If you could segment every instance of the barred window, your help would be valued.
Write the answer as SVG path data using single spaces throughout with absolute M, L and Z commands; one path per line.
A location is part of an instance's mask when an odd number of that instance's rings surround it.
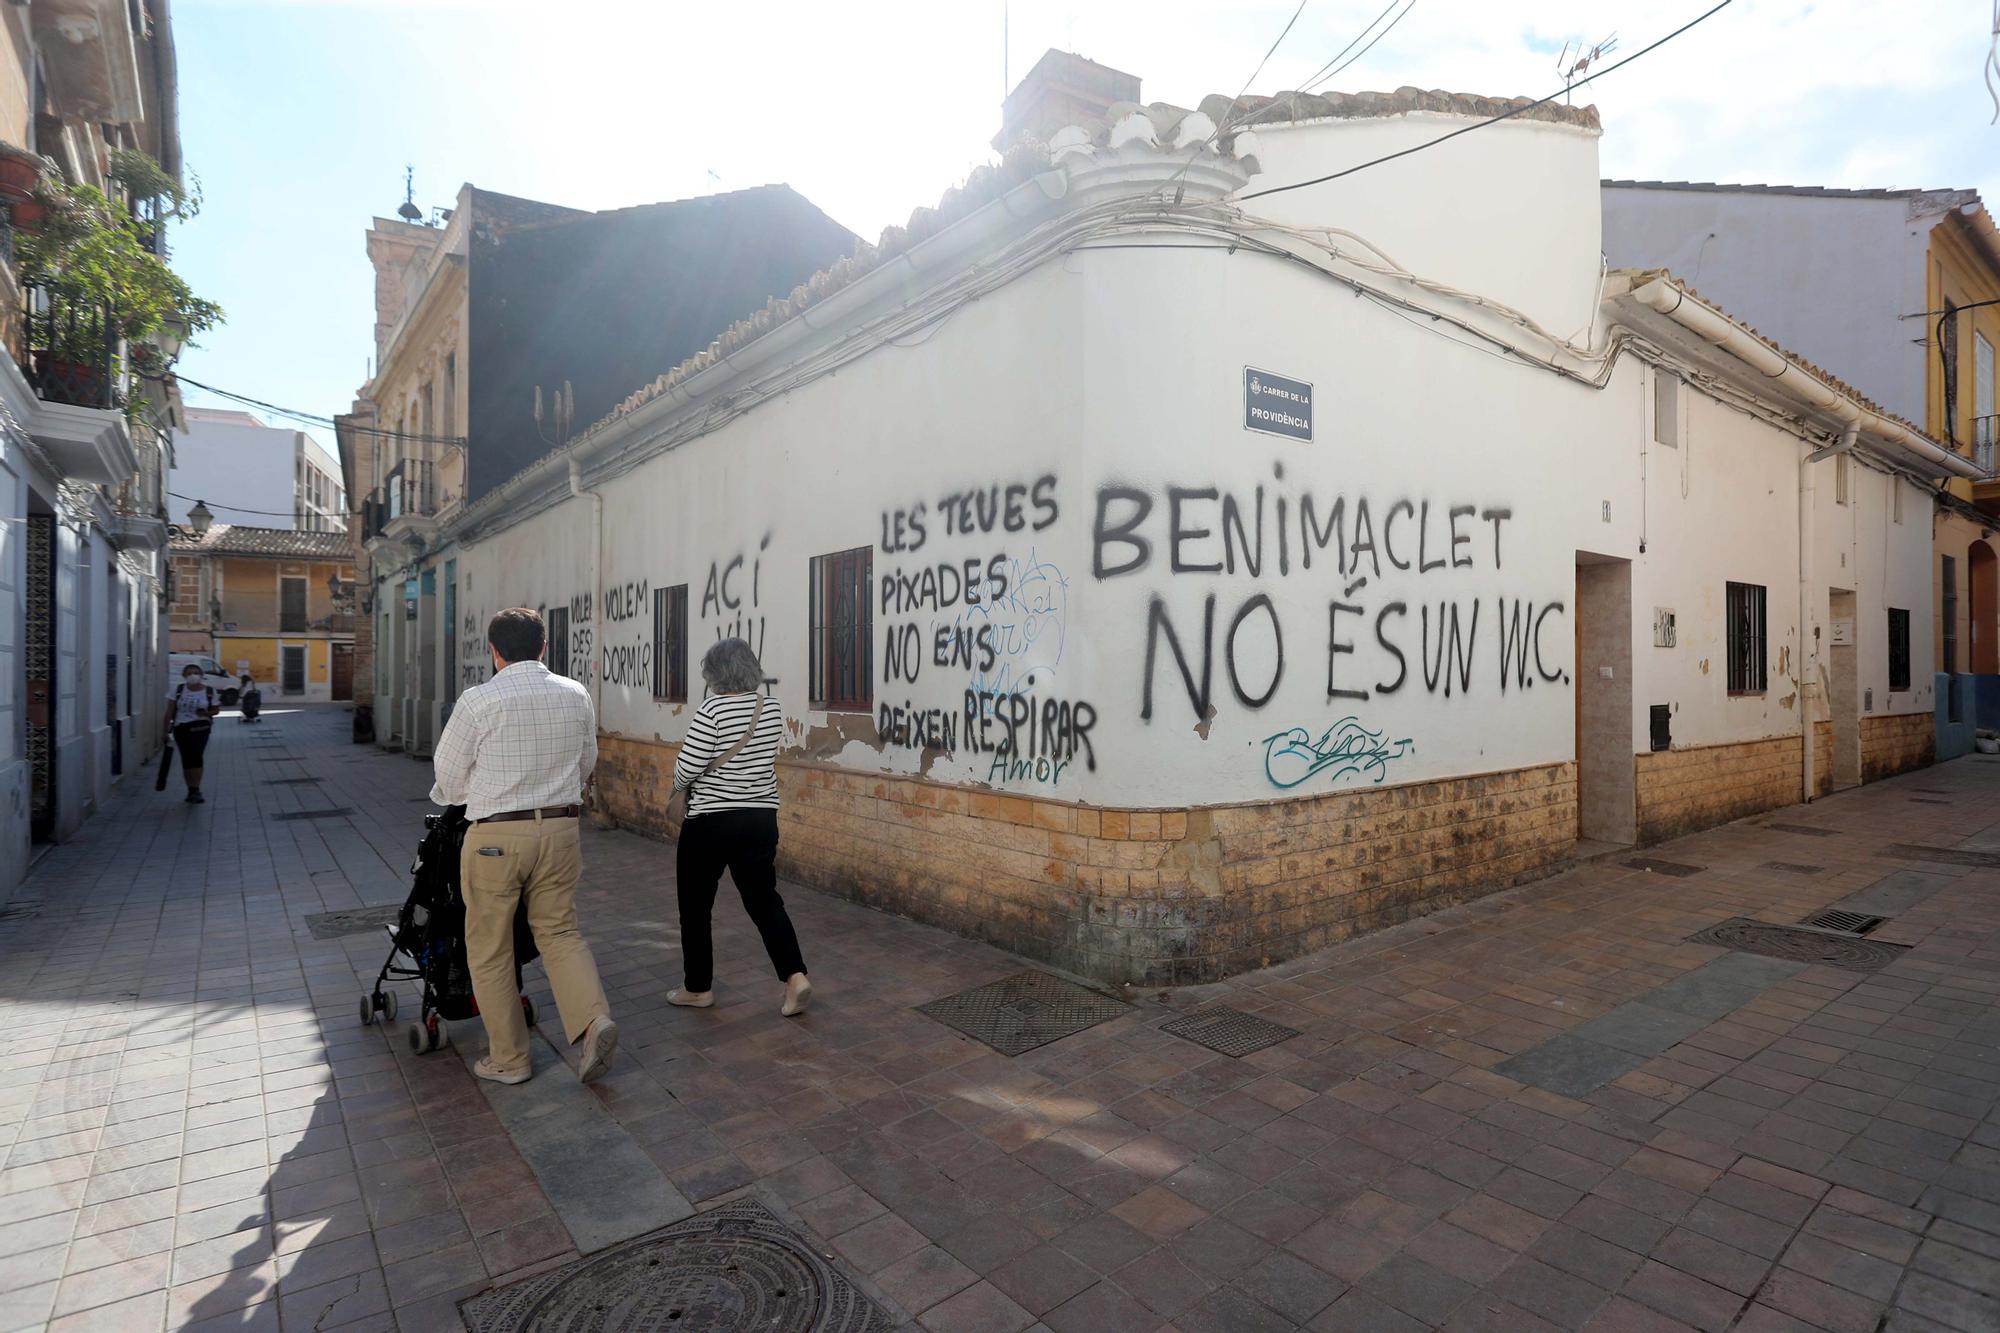
M 1732 694 L 1762 693 L 1767 687 L 1766 589 L 1762 586 L 1730 582 L 1726 589 L 1728 672 L 1727 689 Z
M 810 566 L 809 613 L 810 627 L 810 701 L 813 706 L 836 711 L 869 711 L 872 706 L 872 548 L 866 546 L 811 558 Z
M 688 696 L 687 635 L 688 585 L 655 588 L 653 596 L 654 629 L 653 633 L 652 692 L 656 701 L 685 702 Z
M 1889 688 L 1891 692 L 1910 690 L 1910 614 L 1909 610 L 1890 608 L 1888 612 L 1888 648 Z
M 564 676 L 570 676 L 569 612 L 567 607 L 553 607 L 548 610 L 545 619 L 546 643 L 546 664 L 552 673 Z

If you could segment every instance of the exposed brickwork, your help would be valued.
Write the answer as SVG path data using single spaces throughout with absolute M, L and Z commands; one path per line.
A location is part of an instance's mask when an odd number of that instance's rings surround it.
M 1563 861 L 1576 837 L 1574 769 L 1568 764 L 1436 782 L 1198 810 L 1106 810 L 803 764 L 781 763 L 781 865 L 785 873 L 820 888 L 913 918 L 933 922 L 1088 975 L 1156 984 L 1204 981 L 1301 953 L 1548 873 Z M 674 746 L 607 738 L 601 744 L 598 790 L 607 810 L 622 825 L 658 837 L 672 832 L 665 811 Z
M 1636 756 L 1639 841 L 1646 844 L 1799 801 L 1802 756 L 1801 737 L 1790 735 L 1751 742 L 1643 753 Z
M 1911 713 L 1898 715 L 1863 717 L 1861 725 L 1863 780 L 1870 782 L 1935 763 L 1936 743 L 1934 719 L 1932 713 Z

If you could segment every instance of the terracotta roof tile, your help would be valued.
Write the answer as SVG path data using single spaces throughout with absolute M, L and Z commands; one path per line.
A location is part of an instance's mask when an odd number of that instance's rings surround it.
M 170 536 L 169 548 L 175 553 L 256 556 L 307 560 L 352 562 L 355 553 L 352 534 L 345 532 L 317 532 L 223 524 L 214 524 L 199 538 L 183 527 Z

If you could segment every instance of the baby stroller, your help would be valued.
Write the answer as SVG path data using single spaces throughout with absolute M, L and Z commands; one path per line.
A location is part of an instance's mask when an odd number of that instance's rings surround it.
M 419 1055 L 449 1044 L 448 1022 L 473 1018 L 479 1011 L 472 989 L 464 935 L 465 910 L 460 889 L 460 853 L 464 835 L 471 826 L 460 805 L 425 817 L 426 833 L 412 868 L 413 886 L 393 926 L 387 926 L 392 946 L 371 992 L 360 997 L 360 1023 L 393 1022 L 398 1011 L 397 992 L 386 984 L 392 979 L 421 979 L 419 1020 L 410 1024 L 407 1033 L 411 1050 Z M 517 989 L 522 967 L 539 955 L 523 906 L 517 909 L 513 930 Z M 527 1023 L 536 1023 L 536 1008 L 526 995 L 521 996 Z M 408 967 L 396 964 L 398 954 L 410 959 Z
M 261 703 L 261 692 L 249 678 L 245 677 L 240 688 L 238 700 L 241 715 L 240 719 L 242 723 L 251 723 L 258 720 Z

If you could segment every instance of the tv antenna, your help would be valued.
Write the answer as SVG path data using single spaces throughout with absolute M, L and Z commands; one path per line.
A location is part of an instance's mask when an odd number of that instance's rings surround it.
M 1557 61 L 1557 71 L 1565 85 L 1565 99 L 1567 103 L 1571 85 L 1617 48 L 1618 43 L 1615 31 L 1594 45 L 1586 48 L 1581 41 L 1566 41 Z
M 422 210 L 414 204 L 413 165 L 406 165 L 406 198 L 397 211 L 398 215 L 410 223 L 421 223 L 423 216 Z

